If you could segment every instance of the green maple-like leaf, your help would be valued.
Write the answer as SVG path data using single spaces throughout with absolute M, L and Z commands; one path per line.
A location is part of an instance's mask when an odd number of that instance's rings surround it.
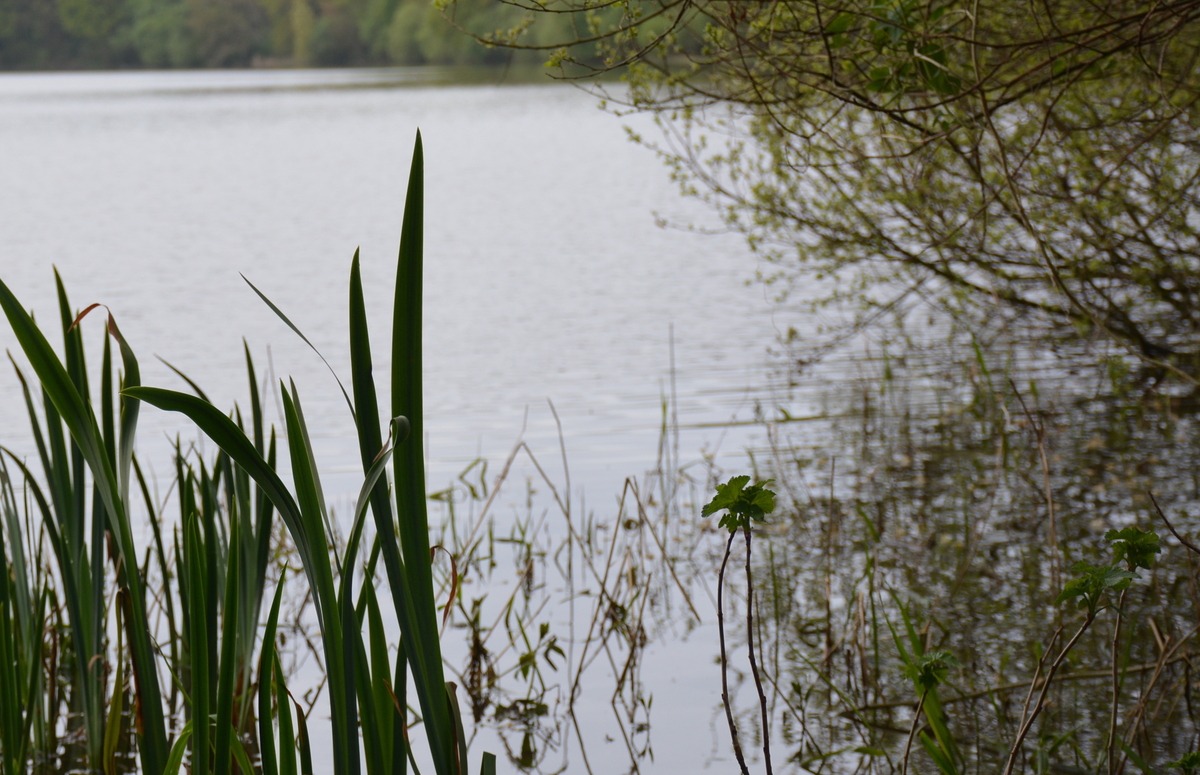
M 752 521 L 763 521 L 766 515 L 775 509 L 776 494 L 767 487 L 774 481 L 768 480 L 748 486 L 751 478 L 745 475 L 732 477 L 726 484 L 717 484 L 715 497 L 702 508 L 701 515 L 707 517 L 722 511 L 728 512 L 719 520 L 719 526 L 734 531 L 742 527 L 748 527 Z

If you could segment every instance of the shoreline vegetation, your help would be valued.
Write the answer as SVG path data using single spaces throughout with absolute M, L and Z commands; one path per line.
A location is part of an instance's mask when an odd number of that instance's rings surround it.
M 57 289 L 66 351 L 61 359 L 33 319 L 1 281 L 0 306 L 33 373 L 30 380 L 17 366 L 37 448 L 36 462 L 5 448 L 2 489 L 5 572 L 0 580 L 0 663 L 3 667 L 0 749 L 4 775 L 40 771 L 177 773 L 186 759 L 192 772 L 312 772 L 309 722 L 290 694 L 278 660 L 276 633 L 285 575 L 303 576 L 307 583 L 330 719 L 333 773 L 405 773 L 412 760 L 409 705 L 418 707 L 428 760 L 437 774 L 495 773 L 495 755 L 469 760 L 455 686 L 445 680 L 434 589 L 424 478 L 421 370 L 423 159 L 418 133 L 404 211 L 390 353 L 391 421 L 381 424 L 357 254 L 351 268 L 349 325 L 353 356 L 352 397 L 345 393 L 361 446 L 364 481 L 345 542 L 335 540 L 296 384 L 281 384 L 286 434 L 264 428 L 253 363 L 248 356 L 251 407 L 228 414 L 210 404 L 194 381 L 190 394 L 141 385 L 139 363 L 110 310 L 95 404 L 80 326 L 98 304 L 73 312 L 60 281 Z M 178 445 L 175 463 L 179 522 L 159 513 L 135 457 L 137 423 L 143 405 L 184 414 L 220 449 L 214 462 L 193 459 Z M 266 583 L 281 528 L 291 548 L 270 594 Z M 153 541 L 147 546 L 133 518 L 144 507 Z M 384 618 L 399 626 L 400 646 L 389 644 Z M 282 456 L 290 462 L 292 487 L 276 473 Z M 361 554 L 369 555 L 364 583 L 354 581 Z M 260 638 L 263 604 L 273 597 Z
M 457 19 L 471 19 L 472 29 L 506 31 L 526 25 L 526 11 L 505 4 L 471 0 L 444 11 L 424 0 L 350 0 L 318 3 L 304 0 L 75 0 L 53 3 L 0 3 L 0 70 L 98 70 L 272 67 L 276 68 L 443 65 L 500 67 L 542 65 L 547 52 L 520 52 L 482 45 L 459 28 Z M 533 31 L 532 44 L 574 34 L 582 17 L 566 15 Z

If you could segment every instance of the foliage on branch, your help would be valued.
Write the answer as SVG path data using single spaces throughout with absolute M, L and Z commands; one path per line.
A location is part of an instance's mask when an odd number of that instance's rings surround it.
M 594 26 L 553 58 L 575 74 L 598 45 L 605 68 L 621 68 L 631 87 L 627 107 L 655 113 L 664 131 L 656 146 L 686 190 L 707 200 L 788 278 L 837 278 L 832 300 L 851 299 L 865 317 L 884 306 L 916 299 L 934 300 L 960 314 L 1021 317 L 1072 338 L 1097 336 L 1118 343 L 1158 371 L 1194 378 L 1200 371 L 1200 28 L 1200 0 L 1101 0 L 1048 0 L 1031 5 L 990 0 L 773 0 L 755 3 L 706 0 L 508 1 L 538 17 L 584 13 Z

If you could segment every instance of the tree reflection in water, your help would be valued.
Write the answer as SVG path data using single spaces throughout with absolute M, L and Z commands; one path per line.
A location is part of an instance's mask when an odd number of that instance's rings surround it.
M 966 338 L 967 361 L 949 359 L 947 347 L 906 348 L 902 357 L 879 356 L 858 362 L 857 377 L 799 374 L 794 393 L 780 397 L 783 421 L 764 419 L 772 444 L 751 452 L 748 470 L 776 481 L 782 499 L 755 552 L 755 596 L 778 771 L 861 772 L 935 771 L 927 749 L 917 743 L 904 761 L 909 731 L 930 732 L 924 716 L 913 721 L 919 694 L 904 673 L 903 654 L 945 652 L 953 657 L 938 693 L 960 772 L 997 773 L 1004 765 L 1050 661 L 1085 616 L 1072 605 L 1054 603 L 1077 561 L 1100 563 L 1111 554 L 1103 534 L 1133 525 L 1160 533 L 1164 552 L 1125 592 L 1119 635 L 1115 610 L 1102 610 L 1059 669 L 1017 758 L 1018 771 L 1091 772 L 1121 767 L 1162 767 L 1200 746 L 1189 677 L 1200 607 L 1197 565 L 1154 512 L 1152 494 L 1184 538 L 1197 528 L 1197 424 L 1193 406 L 1165 385 L 1141 385 L 1118 355 L 1104 356 L 1098 366 L 1050 358 L 1004 340 L 986 344 Z M 492 486 L 475 470 L 476 485 L 448 489 L 445 544 L 458 547 L 461 588 L 452 625 L 464 632 L 460 682 L 469 692 L 476 723 L 501 736 L 513 764 L 525 772 L 615 772 L 614 747 L 630 772 L 655 772 L 654 729 L 662 745 L 711 730 L 670 730 L 671 698 L 643 668 L 647 648 L 678 648 L 684 659 L 712 665 L 716 642 L 687 636 L 714 620 L 712 598 L 723 542 L 697 515 L 722 472 L 700 463 L 629 480 L 615 506 L 591 512 L 571 501 L 568 474 L 555 479 L 529 448 L 519 444 Z M 740 728 L 753 736 L 759 708 L 745 668 L 745 631 L 731 632 L 731 696 Z M 499 518 L 491 512 L 500 488 L 526 487 L 526 514 Z M 745 588 L 733 585 L 728 622 L 744 622 Z M 1116 658 L 1116 736 L 1109 742 Z M 713 671 L 711 718 L 722 713 Z M 728 753 L 718 746 L 711 760 L 728 761 Z

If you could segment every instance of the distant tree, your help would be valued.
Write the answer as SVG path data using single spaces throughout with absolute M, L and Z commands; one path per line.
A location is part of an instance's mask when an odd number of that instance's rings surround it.
M 269 30 L 267 38 L 267 51 L 270 57 L 280 60 L 290 60 L 293 54 L 292 5 L 292 0 L 261 0 L 269 21 Z
M 0 67 L 8 69 L 22 68 L 26 69 L 45 68 L 68 64 L 75 60 L 74 40 L 62 27 L 55 4 L 41 0 L 0 0 Z
M 292 54 L 293 62 L 298 65 L 307 65 L 312 63 L 312 45 L 316 24 L 316 15 L 308 0 L 292 0 L 291 4 L 290 15 L 292 38 Z
M 368 54 L 373 60 L 383 60 L 387 59 L 389 30 L 400 0 L 369 0 L 359 18 L 359 27 L 360 37 L 366 46 Z
M 195 64 L 188 24 L 187 6 L 183 0 L 135 0 L 129 7 L 131 18 L 128 29 L 125 33 L 127 43 L 134 51 L 140 64 L 159 69 L 191 66 Z
M 347 10 L 334 10 L 319 18 L 314 27 L 311 42 L 311 59 L 314 64 L 321 66 L 346 66 L 362 63 L 366 58 L 366 49 L 359 35 L 357 24 Z
M 1125 347 L 1158 373 L 1170 372 L 1193 381 L 1200 375 L 1200 0 L 1042 0 L 1031 4 L 996 0 L 768 0 L 742 3 L 712 0 L 510 0 L 535 21 L 585 16 L 588 28 L 554 42 L 513 35 L 502 42 L 544 49 L 571 74 L 622 68 L 630 87 L 627 106 L 655 113 L 663 131 L 661 140 L 643 138 L 660 150 L 685 189 L 713 203 L 725 223 L 743 232 L 755 249 L 775 262 L 783 278 L 838 278 L 832 295 L 853 299 L 865 317 L 890 304 L 921 297 L 997 324 L 1007 315 L 1040 322 L 1044 330 L 1104 337 Z
M 266 51 L 270 30 L 270 19 L 265 7 L 254 0 L 186 0 L 187 26 L 197 64 L 204 67 L 220 67 L 243 66 L 250 64 L 254 57 Z

